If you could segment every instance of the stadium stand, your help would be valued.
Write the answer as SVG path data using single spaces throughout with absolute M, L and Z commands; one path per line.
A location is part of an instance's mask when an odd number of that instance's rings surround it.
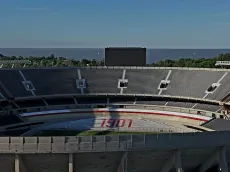
M 120 104 L 119 106 L 123 104 L 132 104 L 153 105 L 173 107 L 179 107 L 218 112 L 222 109 L 218 103 L 209 102 L 209 100 L 215 100 L 220 101 L 228 90 L 223 86 L 228 83 L 229 76 L 227 71 L 218 71 L 193 69 L 171 68 L 166 69 L 121 67 L 114 68 L 98 67 L 100 68 L 90 67 L 84 67 L 82 68 L 52 68 L 30 69 L 1 69 L 0 74 L 1 80 L 0 84 L 1 98 L 12 99 L 11 103 L 5 101 L 1 105 L 2 110 L 35 107 L 42 107 L 64 105 L 73 105 L 96 104 L 104 106 L 106 104 Z M 217 82 L 217 87 L 211 92 L 206 92 L 210 86 Z M 181 97 L 180 99 L 173 98 L 169 99 L 167 96 L 182 96 L 189 97 L 186 99 Z M 126 80 L 124 84 L 119 83 L 119 80 Z M 149 98 L 149 95 L 158 96 L 154 98 Z M 205 98 L 201 102 L 196 98 Z M 125 96 L 112 96 L 108 94 L 121 95 Z M 55 99 L 48 96 L 57 95 Z M 26 100 L 30 97 L 29 101 L 24 101 L 23 96 Z M 30 98 L 35 96 L 35 100 Z M 83 95 L 81 97 L 74 95 Z M 146 94 L 139 96 L 141 93 Z M 88 95 L 93 94 L 92 97 Z M 14 78 L 9 80 L 8 78 Z
M 81 89 L 77 87 L 77 80 L 85 80 L 86 84 L 83 90 L 85 94 L 90 93 L 112 93 L 119 94 L 120 90 L 118 81 L 124 79 L 128 80 L 127 86 L 122 93 L 127 94 L 155 94 L 201 98 L 205 96 L 207 89 L 214 83 L 219 83 L 220 87 L 215 88 L 215 90 L 207 95 L 207 98 L 215 100 L 220 100 L 229 91 L 223 86 L 229 82 L 229 75 L 225 72 L 216 71 L 188 70 L 175 69 L 171 70 L 155 69 L 150 68 L 144 69 L 118 68 L 120 69 L 101 68 L 103 69 L 87 68 L 44 68 L 40 69 L 24 69 L 20 70 L 12 69 L 1 69 L 0 72 L 1 80 L 0 89 L 3 95 L 7 96 L 7 92 L 11 94 L 15 97 L 32 96 L 31 89 L 37 95 L 66 94 L 77 93 L 82 94 Z M 164 81 L 170 81 L 161 89 L 160 87 Z M 8 90 L 8 91 L 4 91 L 4 87 Z M 17 89 L 14 88 L 17 84 Z M 14 78 L 10 80 L 7 78 Z
M 230 73 L 228 72 L 226 72 L 220 83 L 220 86 L 218 87 L 216 91 L 211 94 L 210 94 L 205 98 L 209 99 L 213 99 L 220 100 L 226 96 L 228 93 L 229 95 L 229 90 L 228 85 L 230 82 Z
M 113 171 L 124 172 L 131 171 L 135 172 L 152 171 L 172 171 L 173 167 L 177 171 L 204 171 L 217 166 L 224 172 L 228 171 L 230 148 L 230 135 L 228 126 L 228 121 L 220 118 L 225 118 L 224 114 L 219 113 L 224 106 L 220 106 L 221 101 L 228 93 L 229 71 L 225 70 L 199 69 L 170 68 L 104 67 L 84 67 L 80 68 L 52 68 L 30 69 L 0 69 L 0 135 L 5 137 L 0 137 L 0 168 L 7 172 L 20 171 L 27 171 L 60 172 L 67 171 L 71 172 L 82 171 Z M 157 132 L 159 134 L 144 134 L 100 136 L 46 137 L 31 137 L 35 133 L 43 131 L 45 127 L 55 126 L 69 128 L 78 124 L 78 119 L 90 120 L 91 129 L 99 130 L 105 117 L 109 121 L 113 119 L 121 120 L 124 116 L 136 121 L 130 131 L 147 131 Z M 36 118 L 27 114 L 39 113 Z M 116 131 L 110 125 L 107 130 Z M 147 118 L 142 118 L 144 114 L 149 114 Z M 30 137 L 16 137 L 21 135 Z M 147 123 L 147 119 L 153 121 Z
M 2 94 L 8 97 L 9 93 L 14 97 L 32 96 L 32 94 L 25 89 L 25 87 L 22 82 L 23 80 L 23 79 L 18 70 L 9 70 L 5 69 L 7 70 L 2 70 L 0 71 L 1 81 Z
M 24 69 L 20 70 L 14 69 L 1 69 L 0 72 L 1 80 L 0 84 L 1 98 L 8 97 L 26 97 L 43 95 L 72 94 L 112 93 L 117 94 L 149 94 L 179 96 L 185 96 L 195 98 L 203 98 L 215 100 L 221 100 L 228 92 L 228 88 L 223 86 L 228 83 L 229 77 L 226 72 L 191 69 L 187 70 L 181 69 L 161 69 L 145 68 L 141 69 L 129 68 L 100 68 L 87 67 L 83 68 L 52 68 L 30 69 Z M 135 98 L 132 100 L 124 98 L 99 99 L 97 98 L 90 103 L 103 103 L 107 102 L 114 103 L 139 104 L 147 104 L 193 108 L 204 110 L 218 111 L 221 108 L 217 105 L 203 104 L 187 102 L 177 102 L 160 100 L 139 100 Z M 77 103 L 72 99 L 63 99 L 54 102 L 48 99 L 40 100 L 36 102 L 34 101 L 29 104 L 23 105 L 23 101 L 17 105 L 21 107 L 29 106 L 35 106 L 35 104 L 40 104 L 42 105 L 59 103 L 62 104 Z M 212 83 L 218 83 L 220 84 L 212 93 L 205 93 Z M 127 88 L 119 88 L 119 80 L 123 79 L 127 79 Z M 80 104 L 84 104 L 88 99 L 81 98 L 83 99 L 77 101 Z M 79 81 L 83 81 L 83 86 L 78 87 Z M 9 80 L 8 78 L 14 78 Z
M 167 104 L 166 105 L 168 106 L 179 107 L 192 108 L 194 105 L 194 103 L 184 102 L 166 102 Z
M 197 104 L 193 106 L 193 108 L 198 109 L 210 111 L 216 112 L 221 109 L 220 107 L 215 105 L 201 104 Z
M 135 93 L 143 94 L 158 94 L 159 90 L 158 91 L 158 86 L 162 79 L 163 81 L 167 75 L 168 71 L 169 70 L 142 70 L 134 69 L 133 69 L 126 70 L 123 80 L 124 79 L 128 79 L 128 88 L 124 90 L 124 94 L 125 93 L 137 94 Z
M 0 126 L 5 125 L 6 125 L 14 124 L 19 123 L 24 121 L 17 115 L 0 115 Z
M 31 81 L 33 84 L 36 90 L 34 91 L 36 95 L 46 95 L 57 94 L 61 94 L 65 93 L 66 94 L 77 93 L 81 93 L 79 89 L 77 89 L 76 84 L 76 79 L 78 79 L 78 74 L 76 69 L 58 69 L 54 69 L 50 68 L 52 69 L 26 69 L 22 70 L 22 72 L 27 80 Z
M 172 72 L 169 78 L 170 82 L 166 90 L 163 91 L 162 94 L 169 95 L 185 96 L 190 97 L 194 97 L 201 98 L 205 96 L 205 92 L 208 88 L 211 85 L 219 80 L 224 74 L 223 72 L 203 71 L 192 71 L 176 70 L 172 70 Z
M 82 69 L 80 70 L 81 76 L 81 78 L 86 80 L 87 84 L 87 88 L 83 91 L 86 93 L 119 93 L 120 91 L 120 89 L 118 87 L 118 80 L 122 78 L 122 76 L 123 70 L 117 69 L 116 70 L 110 69 L 100 69 L 102 70 L 94 69 Z

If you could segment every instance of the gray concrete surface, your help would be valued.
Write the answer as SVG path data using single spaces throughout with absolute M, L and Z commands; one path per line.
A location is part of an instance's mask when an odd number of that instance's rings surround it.
M 30 137 L 0 138 L 0 165 L 2 170 L 9 172 L 18 172 L 22 171 L 39 172 L 71 172 L 76 171 L 83 172 L 87 171 L 98 172 L 106 171 L 107 172 L 119 171 L 149 172 L 169 171 L 174 168 L 178 171 L 180 169 L 186 172 L 193 171 L 204 171 L 214 165 L 220 164 L 221 171 L 228 172 L 230 149 L 230 132 L 208 132 L 206 133 L 174 134 L 135 135 L 106 136 L 64 137 L 42 137 L 38 138 L 34 137 Z M 212 160 L 217 159 L 217 161 Z

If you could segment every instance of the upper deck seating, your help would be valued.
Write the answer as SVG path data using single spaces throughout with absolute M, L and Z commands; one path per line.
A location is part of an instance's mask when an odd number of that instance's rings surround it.
M 226 72 L 226 74 L 222 79 L 220 82 L 220 86 L 211 94 L 210 94 L 205 98 L 209 99 L 220 100 L 230 93 L 230 72 Z
M 7 96 L 11 93 L 14 97 L 33 96 L 31 92 L 26 90 L 25 86 L 23 85 L 22 81 L 31 81 L 35 89 L 33 91 L 35 95 L 69 94 L 73 93 L 76 94 L 99 93 L 132 94 L 153 94 L 179 96 L 199 98 L 203 98 L 205 94 L 207 99 L 215 99 L 219 100 L 229 93 L 228 88 L 228 84 L 230 80 L 230 76 L 227 72 L 192 70 L 185 70 L 175 69 L 171 70 L 155 69 L 112 69 L 78 68 L 43 68 L 41 69 L 24 69 L 19 72 L 19 70 L 1 69 L 0 72 L 0 91 L 3 96 Z M 218 83 L 221 85 L 214 91 L 206 95 L 206 91 L 213 83 Z M 121 93 L 121 88 L 117 88 L 121 79 L 127 79 L 127 85 Z M 77 86 L 77 80 L 84 79 L 86 87 L 81 90 Z M 158 88 L 162 80 L 170 81 L 163 90 Z
M 120 93 L 120 89 L 118 87 L 118 80 L 121 79 L 122 79 L 122 75 L 123 71 L 122 69 L 81 69 L 81 78 L 86 80 L 87 84 L 87 89 L 83 91 L 86 93 Z
M 191 69 L 187 70 L 179 69 L 156 69 L 150 68 L 142 69 L 122 68 L 114 69 L 104 68 L 100 69 L 94 68 L 43 68 L 39 69 L 24 69 L 20 70 L 14 69 L 0 69 L 0 76 L 0 98 L 13 96 L 14 97 L 21 97 L 45 95 L 70 94 L 106 93 L 125 94 L 152 94 L 165 95 L 201 98 L 211 99 L 220 100 L 229 92 L 228 86 L 230 82 L 230 76 L 229 72 L 223 71 L 217 71 L 199 70 Z M 154 101 L 147 101 L 141 102 L 137 100 L 125 100 L 120 100 L 121 103 L 125 102 L 129 103 L 151 104 L 182 107 L 192 108 L 195 104 L 161 101 L 156 100 Z M 27 90 L 22 81 L 31 81 L 34 87 L 33 93 Z M 118 87 L 120 79 L 127 79 L 127 87 L 121 92 L 122 89 Z M 211 93 L 206 94 L 206 90 L 214 83 L 219 83 L 220 85 Z M 77 80 L 84 79 L 86 88 L 79 89 L 77 86 Z M 158 88 L 162 80 L 170 81 L 164 90 Z M 211 109 L 218 110 L 217 106 L 211 108 L 211 106 L 205 107 L 200 105 L 193 108 Z M 87 103 L 87 100 L 81 100 L 83 101 L 78 103 Z M 119 102 L 111 99 L 111 103 Z M 108 101 L 103 99 L 102 103 L 106 103 Z
M 59 69 L 52 68 L 50 69 L 26 69 L 22 70 L 23 73 L 26 79 L 31 81 L 33 84 L 36 90 L 34 91 L 36 95 L 45 95 L 60 94 L 64 94 L 79 93 L 80 95 L 80 91 L 81 90 L 77 89 L 76 83 L 76 79 L 78 79 L 78 76 L 77 69 L 73 68 L 75 69 L 70 68 L 70 69 L 65 68 Z
M 8 92 L 13 96 L 15 97 L 32 96 L 31 92 L 27 91 L 22 82 L 23 80 L 23 78 L 17 70 L 5 70 L 1 69 L 0 72 L 0 77 L 1 85 L 0 83 L 1 90 L 3 95 L 7 96 L 9 95 Z
M 208 88 L 208 87 L 214 83 L 218 82 L 218 81 L 224 74 L 224 72 L 206 71 L 198 71 L 194 70 L 189 71 L 183 70 L 172 70 L 172 72 L 169 78 L 170 82 L 170 84 L 168 84 L 167 90 L 163 91 L 162 95 L 183 96 L 188 97 L 203 98 L 205 96 L 205 92 Z
M 124 79 L 128 79 L 128 88 L 126 89 L 124 89 L 124 93 L 128 93 L 137 94 L 137 93 L 142 94 L 158 94 L 159 90 L 157 89 L 160 82 L 165 79 L 166 75 L 167 77 L 168 70 L 150 70 L 152 69 L 147 70 L 133 69 L 129 69 L 131 70 L 126 70 L 125 77 Z

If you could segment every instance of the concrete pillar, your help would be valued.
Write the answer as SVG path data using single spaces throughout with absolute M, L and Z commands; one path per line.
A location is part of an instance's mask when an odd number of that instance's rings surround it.
M 228 167 L 226 159 L 225 147 L 221 147 L 218 154 L 219 155 L 218 160 L 219 164 L 219 168 L 221 171 L 222 172 L 228 172 Z
M 207 160 L 206 162 L 202 164 L 199 170 L 199 172 L 204 172 L 210 168 L 210 167 L 214 165 L 219 164 L 219 168 L 221 171 L 222 172 L 228 172 L 228 168 L 226 158 L 225 152 L 225 148 L 223 147 L 219 147 L 221 148 L 218 148 L 214 154 L 208 159 Z
M 167 172 L 174 167 L 175 167 L 176 171 L 177 172 L 183 172 L 181 157 L 181 153 L 180 150 L 175 150 L 177 151 L 174 151 L 171 157 L 169 157 L 171 158 L 167 160 L 163 166 L 162 170 L 160 171 L 163 172 Z
M 173 166 L 175 161 L 175 157 L 174 152 L 173 155 L 169 158 L 171 159 L 169 159 L 165 162 L 161 171 L 162 172 L 166 172 L 170 171 L 170 170 Z
M 127 160 L 128 153 L 127 152 L 124 154 L 123 165 L 123 172 L 127 172 L 128 166 L 128 160 L 127 162 L 128 158 Z
M 182 164 L 181 157 L 181 153 L 178 149 L 175 153 L 175 164 L 176 172 L 183 172 Z
M 127 172 L 127 157 L 128 153 L 126 151 L 122 156 L 122 157 L 117 169 L 117 172 Z
M 213 165 L 217 162 L 217 154 L 215 153 L 203 163 L 199 169 L 199 172 L 205 172 L 207 170 Z
M 22 155 L 18 155 L 20 166 L 21 171 L 24 172 L 28 172 L 26 165 L 24 162 Z
M 69 153 L 69 161 L 68 166 L 69 172 L 73 172 L 73 154 L 71 153 Z
M 20 164 L 19 159 L 19 155 L 17 154 L 15 154 L 15 172 L 20 172 L 20 165 L 19 162 Z

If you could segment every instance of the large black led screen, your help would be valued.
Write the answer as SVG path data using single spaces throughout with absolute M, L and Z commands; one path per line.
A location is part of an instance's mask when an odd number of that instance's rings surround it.
M 112 48 L 106 48 L 105 51 L 105 66 L 145 66 L 146 64 L 146 48 L 132 48 L 126 47 L 118 48 L 114 48 L 110 47 Z

